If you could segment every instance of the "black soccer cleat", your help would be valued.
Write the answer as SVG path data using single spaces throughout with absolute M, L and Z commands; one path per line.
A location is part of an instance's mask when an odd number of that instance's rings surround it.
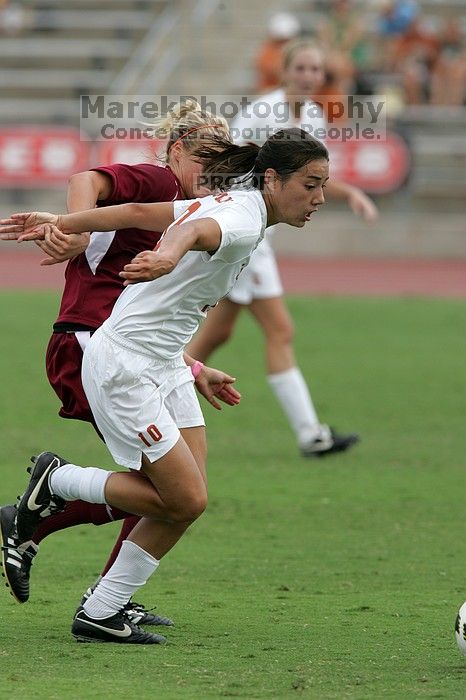
M 19 603 L 23 603 L 27 601 L 29 597 L 29 585 L 30 569 L 34 558 L 38 550 L 38 545 L 31 541 L 19 545 L 16 529 L 16 507 L 12 505 L 8 505 L 0 508 L 0 528 L 3 574 L 6 580 L 6 584 L 10 589 L 11 594 Z
M 64 500 L 52 494 L 49 483 L 51 474 L 58 468 L 68 463 L 67 461 L 50 452 L 44 452 L 32 459 L 35 467 L 27 469 L 31 474 L 29 484 L 21 498 L 17 508 L 17 531 L 19 543 L 23 543 L 31 540 L 35 530 L 40 521 L 52 514 L 64 509 L 65 505 Z
M 79 608 L 73 620 L 71 631 L 73 636 L 78 642 L 101 643 L 155 644 L 163 644 L 167 641 L 164 636 L 147 632 L 139 627 L 127 616 L 125 612 L 121 611 L 110 617 L 102 619 L 93 618 L 87 615 L 83 608 Z
M 171 626 L 175 623 L 169 618 L 153 614 L 141 604 L 130 599 L 123 609 L 124 613 L 128 616 L 133 623 L 137 625 L 141 624 L 149 626 Z M 87 589 L 82 598 L 78 610 L 83 606 L 85 602 L 90 596 L 97 586 L 95 585 Z
M 301 446 L 301 453 L 303 457 L 321 457 L 345 451 L 352 447 L 360 441 L 359 435 L 354 433 L 346 434 L 339 434 L 327 425 L 321 425 L 319 434 L 314 440 L 307 444 Z
M 131 619 L 134 624 L 140 624 L 150 626 L 173 626 L 173 621 L 169 618 L 154 614 L 145 608 L 142 604 L 135 602 L 131 600 L 124 606 L 124 610 L 127 616 Z

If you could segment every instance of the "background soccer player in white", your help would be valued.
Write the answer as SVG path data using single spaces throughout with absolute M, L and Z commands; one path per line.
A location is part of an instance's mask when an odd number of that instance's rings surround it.
M 248 266 L 229 294 L 210 314 L 190 344 L 189 353 L 205 362 L 216 349 L 230 338 L 240 312 L 246 307 L 259 325 L 264 335 L 267 379 L 290 423 L 303 456 L 321 456 L 346 450 L 357 442 L 358 436 L 354 434 L 339 434 L 320 422 L 306 382 L 296 362 L 293 346 L 293 323 L 283 298 L 283 291 L 274 253 L 268 239 L 273 231 L 268 229 L 266 236 L 254 252 Z M 238 142 L 253 141 L 260 144 L 277 129 L 295 126 L 321 134 L 326 132 L 326 123 L 319 107 L 308 96 L 317 94 L 324 81 L 324 58 L 321 50 L 312 41 L 299 39 L 285 45 L 283 57 L 283 87 L 261 96 L 257 101 L 245 107 L 244 112 L 231 123 L 232 137 Z M 330 180 L 326 191 L 332 197 L 346 200 L 352 211 L 368 221 L 374 221 L 377 216 L 377 209 L 371 200 L 358 188 L 343 182 Z
M 116 561 L 75 616 L 71 631 L 78 640 L 151 644 L 165 641 L 163 637 L 145 632 L 121 612 L 129 599 L 158 567 L 162 557 L 173 547 L 191 523 L 201 515 L 207 504 L 205 428 L 203 416 L 193 386 L 193 376 L 183 360 L 183 351 L 208 309 L 230 290 L 269 225 L 282 222 L 302 228 L 325 199 L 323 189 L 328 178 L 328 154 L 324 145 L 298 128 L 275 133 L 262 147 L 229 145 L 221 153 L 212 148 L 205 170 L 254 174 L 254 188 L 223 193 L 186 203 L 129 204 L 60 216 L 36 213 L 17 215 L 1 222 L 0 233 L 18 235 L 24 239 L 44 236 L 47 221 L 66 233 L 134 227 L 161 229 L 168 228 L 156 250 L 139 253 L 121 272 L 129 287 L 117 300 L 111 315 L 87 344 L 83 361 L 83 383 L 95 420 L 116 463 L 142 471 L 148 479 L 140 479 L 138 475 L 77 466 L 46 452 L 38 457 L 27 489 L 18 507 L 17 530 L 19 541 L 27 540 L 54 500 L 58 506 L 77 498 L 93 503 L 105 503 L 143 516 L 122 546 Z

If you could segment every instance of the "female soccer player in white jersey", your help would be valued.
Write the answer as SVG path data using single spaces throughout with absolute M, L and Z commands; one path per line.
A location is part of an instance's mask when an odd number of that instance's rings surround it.
M 36 242 L 50 257 L 45 260 L 47 264 L 68 260 L 60 308 L 47 349 L 46 358 L 47 376 L 61 403 L 59 415 L 65 418 L 89 422 L 97 429 L 81 382 L 81 367 L 84 348 L 91 336 L 109 315 L 123 288 L 123 279 L 118 275 L 122 269 L 138 252 L 155 247 L 162 233 L 151 230 L 115 230 L 104 235 L 86 233 L 67 236 L 53 228 L 44 239 Z M 212 136 L 220 134 L 227 142 L 230 128 L 225 120 L 203 109 L 192 99 L 172 107 L 165 118 L 154 124 L 154 134 L 165 139 L 165 152 L 160 165 L 145 163 L 133 165 L 115 164 L 76 174 L 70 180 L 67 199 L 69 212 L 130 202 L 158 202 L 192 198 L 208 192 L 198 181 L 203 164 L 191 153 Z M 67 503 L 64 510 L 41 522 L 29 542 L 19 550 L 12 547 L 2 550 L 3 572 L 12 594 L 21 604 L 29 599 L 31 565 L 38 552 L 38 544 L 52 533 L 77 525 L 89 523 L 99 525 L 124 518 L 122 529 L 102 573 L 106 573 L 115 560 L 121 544 L 138 521 L 138 517 L 98 504 L 89 504 L 79 500 Z M 196 378 L 196 387 L 218 409 L 218 399 L 231 404 L 240 399 L 233 387 L 219 384 L 213 387 L 217 371 L 204 367 Z M 144 610 L 139 604 L 134 604 L 135 619 L 145 624 L 166 624 L 170 620 Z M 8 531 L 17 511 L 12 504 L 0 508 L 0 533 Z
M 320 422 L 306 382 L 296 362 L 293 347 L 293 323 L 283 299 L 283 291 L 274 253 L 268 239 L 272 232 L 269 228 L 265 238 L 253 253 L 247 268 L 226 298 L 211 312 L 187 350 L 195 357 L 205 362 L 216 349 L 230 338 L 241 310 L 247 307 L 264 333 L 267 379 L 293 430 L 301 453 L 306 457 L 321 456 L 346 450 L 357 442 L 357 434 L 339 434 Z M 252 141 L 262 144 L 266 137 L 280 128 L 299 126 L 322 139 L 326 131 L 326 124 L 319 107 L 308 96 L 318 93 L 324 78 L 323 55 L 319 48 L 309 40 L 297 39 L 284 48 L 283 87 L 262 96 L 231 123 L 232 137 L 238 142 Z M 376 219 L 377 210 L 369 198 L 359 189 L 346 183 L 332 180 L 328 182 L 327 195 L 345 199 L 352 210 L 368 221 Z
M 299 129 L 286 129 L 270 137 L 262 147 L 227 145 L 224 151 L 202 148 L 205 170 L 217 173 L 230 172 L 253 176 L 253 188 L 233 191 L 185 203 L 131 204 L 60 216 L 37 213 L 18 215 L 3 221 L 0 233 L 16 232 L 24 240 L 43 236 L 49 223 L 66 233 L 131 227 L 167 229 L 155 251 L 140 252 L 121 274 L 128 287 L 118 299 L 108 320 L 96 331 L 85 349 L 83 364 L 83 383 L 93 416 L 116 463 L 143 472 L 147 479 L 138 478 L 134 473 L 112 472 L 92 467 L 82 468 L 46 451 L 37 458 L 29 484 L 18 507 L 17 530 L 19 541 L 27 540 L 54 501 L 59 508 L 66 501 L 78 499 L 93 503 L 102 503 L 144 516 L 123 544 L 114 564 L 74 617 L 72 633 L 80 641 L 94 641 L 150 644 L 165 641 L 160 635 L 149 634 L 130 621 L 123 611 L 127 602 L 157 568 L 162 558 L 202 513 L 207 504 L 205 427 L 190 371 L 183 359 L 183 352 L 207 310 L 228 293 L 261 239 L 267 226 L 282 222 L 301 228 L 324 201 L 324 187 L 328 178 L 328 152 L 323 144 Z

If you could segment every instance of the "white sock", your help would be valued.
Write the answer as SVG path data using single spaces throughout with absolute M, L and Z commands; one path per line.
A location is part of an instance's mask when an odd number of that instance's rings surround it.
M 147 579 L 155 572 L 160 562 L 136 544 L 128 540 L 124 540 L 116 560 L 106 575 L 102 577 L 93 593 L 86 601 L 83 606 L 86 613 L 93 618 L 102 619 L 113 615 L 123 608 L 137 590 L 146 583 Z
M 102 504 L 106 503 L 104 492 L 106 482 L 108 478 L 113 472 L 98 468 L 92 467 L 82 467 L 71 464 L 66 464 L 56 469 L 50 476 L 50 487 L 53 493 L 67 501 L 78 500 L 82 500 L 91 503 Z
M 302 374 L 297 366 L 283 372 L 271 374 L 267 378 L 269 383 L 283 409 L 296 436 L 299 445 L 302 446 L 311 441 L 318 435 L 320 426 L 316 411 L 311 398 L 309 390 Z

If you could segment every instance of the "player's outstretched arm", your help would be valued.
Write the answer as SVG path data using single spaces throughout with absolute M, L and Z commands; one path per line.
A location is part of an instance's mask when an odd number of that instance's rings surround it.
M 40 239 L 44 239 L 44 232 L 41 228 L 41 224 L 51 224 L 55 226 L 65 234 L 72 234 L 90 231 L 110 231 L 118 229 L 135 228 L 158 231 L 162 231 L 174 222 L 173 202 L 165 203 L 132 203 L 87 210 L 75 213 L 58 215 L 45 212 L 33 212 L 13 214 L 10 218 L 0 220 L 0 237 L 4 240 L 16 238 L 21 241 Z
M 174 221 L 173 202 L 164 203 L 131 203 L 105 207 L 67 214 L 59 216 L 57 226 L 66 234 L 90 231 L 110 231 L 119 229 L 134 228 L 158 231 L 162 231 Z
M 329 180 L 326 186 L 329 195 L 339 199 L 345 199 L 348 205 L 354 214 L 358 215 L 368 223 L 374 223 L 379 218 L 379 211 L 373 200 L 369 197 L 359 188 L 344 182 L 336 180 Z
M 56 225 L 58 220 L 58 216 L 54 214 L 46 212 L 26 212 L 13 214 L 8 218 L 0 219 L 0 240 L 27 240 L 44 239 L 45 235 L 44 224 Z
M 172 226 L 164 235 L 154 251 L 144 251 L 140 253 L 120 272 L 120 276 L 125 279 L 124 285 L 153 280 L 172 272 L 183 256 L 190 250 L 195 250 L 213 252 L 219 247 L 221 240 L 221 232 L 219 224 L 214 219 L 205 218 Z
M 69 213 L 87 210 L 94 208 L 97 202 L 108 199 L 111 194 L 113 185 L 111 177 L 105 173 L 96 171 L 84 171 L 71 176 L 68 183 L 67 198 L 67 209 Z M 43 240 L 35 240 L 36 245 L 49 257 L 43 259 L 40 264 L 48 266 L 65 262 L 83 253 L 88 247 L 90 240 L 90 232 L 65 235 L 54 226 Z

